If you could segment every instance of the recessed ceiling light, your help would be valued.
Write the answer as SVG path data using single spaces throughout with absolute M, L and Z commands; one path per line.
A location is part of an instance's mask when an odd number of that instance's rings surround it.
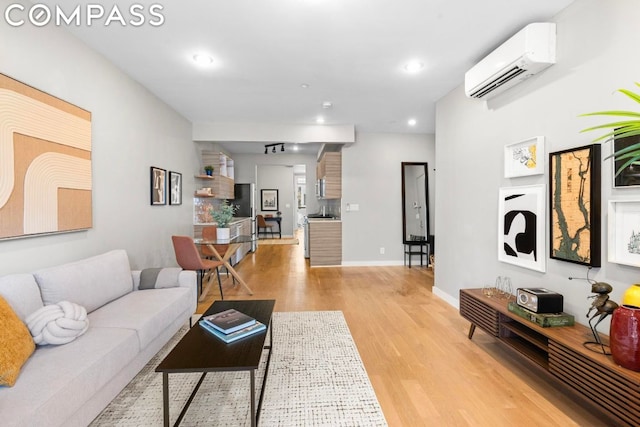
M 214 59 L 210 56 L 205 54 L 194 54 L 192 58 L 195 63 L 201 66 L 207 66 L 212 64 Z
M 316 119 L 316 123 L 319 124 L 323 124 L 325 123 L 325 119 L 323 117 L 319 117 Z
M 304 89 L 310 88 L 309 87 L 310 85 L 305 83 L 303 83 L 299 86 Z
M 322 108 L 324 109 L 328 109 L 332 108 L 332 103 L 330 101 L 326 101 L 322 103 Z
M 420 71 L 424 68 L 424 63 L 419 61 L 411 61 L 404 65 L 404 70 L 409 73 L 416 73 Z
M 413 119 L 409 119 L 407 123 L 408 123 L 409 126 L 415 126 L 417 123 L 416 119 L 412 118 Z

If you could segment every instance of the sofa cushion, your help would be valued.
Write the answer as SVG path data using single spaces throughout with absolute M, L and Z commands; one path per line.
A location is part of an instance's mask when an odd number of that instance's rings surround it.
M 127 254 L 124 250 L 114 250 L 101 255 L 62 265 L 36 271 L 34 275 L 40 288 L 44 304 L 54 304 L 64 300 L 70 301 L 85 307 L 87 311 L 91 312 L 133 290 L 133 282 Z
M 4 297 L 9 304 L 22 321 L 26 320 L 27 316 L 41 308 L 43 304 L 39 288 L 32 274 L 14 274 L 0 277 L 0 296 Z
M 15 383 L 20 373 L 20 369 L 33 352 L 35 348 L 35 344 L 26 326 L 14 311 L 4 298 L 0 297 L 0 350 L 0 386 L 13 386 Z
M 184 287 L 173 287 L 175 288 L 141 290 L 132 292 L 95 311 L 89 315 L 90 324 L 94 327 L 110 327 L 131 329 L 137 332 L 141 348 L 145 347 L 178 318 L 182 316 L 188 317 L 193 311 L 193 294 L 192 289 Z
M 0 394 L 0 411 L 3 426 L 58 426 L 67 425 L 66 420 L 72 416 L 78 409 L 134 359 L 140 350 L 135 332 L 130 330 L 111 328 L 95 328 L 91 327 L 85 334 L 67 345 L 39 347 L 24 366 L 23 370 L 14 387 L 2 390 Z

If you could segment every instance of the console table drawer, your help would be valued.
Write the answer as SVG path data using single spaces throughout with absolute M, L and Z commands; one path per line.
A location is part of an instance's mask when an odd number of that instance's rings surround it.
M 474 325 L 478 326 L 486 332 L 495 337 L 499 337 L 499 312 L 495 309 L 462 291 L 461 289 L 460 294 L 460 306 L 459 311 L 462 317 L 468 320 Z
M 549 370 L 552 374 L 571 386 L 595 404 L 602 407 L 607 411 L 632 427 L 640 425 L 640 384 L 597 362 L 557 342 L 549 340 Z

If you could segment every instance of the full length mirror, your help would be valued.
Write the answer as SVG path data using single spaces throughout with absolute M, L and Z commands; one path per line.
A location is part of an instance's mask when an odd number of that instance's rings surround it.
M 419 241 L 427 241 L 430 235 L 429 230 L 428 177 L 428 163 L 406 162 L 402 162 L 402 203 L 403 225 L 403 243 L 409 243 Z

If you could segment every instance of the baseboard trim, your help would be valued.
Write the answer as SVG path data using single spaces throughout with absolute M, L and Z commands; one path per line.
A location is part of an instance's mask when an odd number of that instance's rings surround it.
M 434 285 L 432 289 L 432 293 L 458 310 L 459 310 L 459 300 L 450 296 L 450 295 L 445 292 L 436 286 Z
M 342 261 L 342 266 L 346 267 L 373 266 L 401 266 L 404 264 L 403 261 L 389 260 L 391 261 Z

